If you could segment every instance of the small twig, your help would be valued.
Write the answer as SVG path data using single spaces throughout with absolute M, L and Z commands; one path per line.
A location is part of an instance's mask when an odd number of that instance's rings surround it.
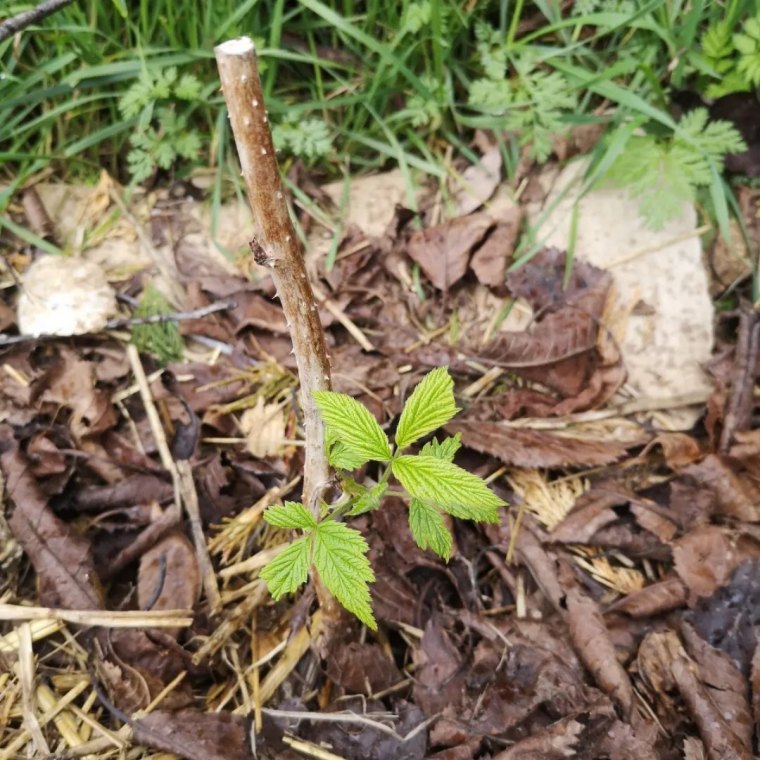
M 192 624 L 192 619 L 187 610 L 129 611 L 79 610 L 25 606 L 2 603 L 0 607 L 0 620 L 9 621 L 57 620 L 79 625 L 94 626 L 107 628 L 186 627 Z
M 175 322 L 187 320 L 198 319 L 213 313 L 224 310 L 235 308 L 238 304 L 232 300 L 225 302 L 220 302 L 196 309 L 188 311 L 177 311 L 143 317 L 122 318 L 109 320 L 105 325 L 105 329 L 119 329 L 136 325 L 153 324 L 171 321 Z
M 315 295 L 326 309 L 344 326 L 349 333 L 365 351 L 371 352 L 375 350 L 374 346 L 354 322 L 344 312 L 314 284 L 313 289 Z
M 180 486 L 183 496 L 183 505 L 189 521 L 204 589 L 211 613 L 216 614 L 221 610 L 222 606 L 221 598 L 213 566 L 210 559 L 202 524 L 197 491 L 195 487 L 191 464 L 188 460 L 179 460 L 176 465 L 180 480 Z
M 18 629 L 20 644 L 18 655 L 18 673 L 22 688 L 22 714 L 26 729 L 32 738 L 36 752 L 47 756 L 50 751 L 38 721 L 34 695 L 35 671 L 31 629 L 28 623 L 23 623 Z
M 26 11 L 20 13 L 7 19 L 0 24 L 0 42 L 4 41 L 16 33 L 54 13 L 70 4 L 74 0 L 45 0 L 33 9 Z
M 750 430 L 758 353 L 760 348 L 760 312 L 750 303 L 741 303 L 739 330 L 735 353 L 735 368 L 729 401 L 726 405 L 723 428 L 721 435 L 719 449 L 720 453 L 727 453 L 734 441 L 735 433 Z
M 205 593 L 212 612 L 218 611 L 221 607 L 221 600 L 212 565 L 209 557 L 200 519 L 197 495 L 189 462 L 185 461 L 175 463 L 170 451 L 159 415 L 154 403 L 145 373 L 136 347 L 128 344 L 127 352 L 130 363 L 149 422 L 162 464 L 172 477 L 175 505 L 179 510 L 183 505 L 189 519 Z

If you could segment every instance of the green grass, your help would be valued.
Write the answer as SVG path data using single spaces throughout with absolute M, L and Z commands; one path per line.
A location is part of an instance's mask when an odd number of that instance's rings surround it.
M 578 123 L 601 121 L 609 125 L 607 138 L 595 149 L 588 188 L 624 153 L 636 126 L 661 141 L 687 139 L 669 110 L 672 88 L 713 86 L 722 76 L 700 48 L 703 34 L 720 21 L 739 33 L 755 7 L 752 0 L 728 0 L 725 4 L 696 0 L 579 0 L 566 12 L 558 1 L 411 0 L 389 3 L 378 0 L 214 0 L 142 0 L 138 3 L 80 1 L 0 45 L 0 180 L 12 184 L 0 197 L 0 211 L 17 185 L 48 166 L 65 179 L 92 178 L 102 167 L 126 182 L 134 133 L 152 131 L 142 169 L 151 175 L 150 159 L 165 172 L 183 175 L 197 166 L 221 167 L 223 176 L 232 179 L 229 136 L 213 56 L 213 45 L 243 33 L 257 40 L 269 112 L 283 142 L 283 160 L 298 154 L 324 176 L 335 178 L 399 165 L 413 188 L 415 172 L 445 178 L 449 145 L 460 155 L 468 155 L 468 143 L 476 127 L 498 131 L 508 172 L 514 171 L 524 150 L 544 161 L 551 152 L 551 137 Z M 145 104 L 140 114 L 125 117 L 123 97 L 142 79 L 158 78 L 172 68 L 199 81 L 201 95 L 183 100 L 170 92 Z M 719 158 L 707 156 L 711 177 L 703 193 L 720 227 L 727 230 L 730 201 Z M 4 9 L 7 16 L 32 6 L 21 1 Z M 309 140 L 317 125 L 326 133 L 322 140 Z M 184 142 L 185 150 L 170 151 L 167 143 Z M 214 191 L 218 199 L 223 191 L 221 176 Z

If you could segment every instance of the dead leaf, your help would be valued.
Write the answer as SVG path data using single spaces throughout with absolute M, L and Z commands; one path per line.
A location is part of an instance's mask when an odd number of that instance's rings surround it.
M 338 649 L 327 657 L 327 672 L 330 679 L 350 693 L 364 694 L 368 696 L 386 689 L 402 681 L 403 677 L 393 661 L 379 645 L 352 641 Z
M 240 421 L 240 427 L 246 438 L 246 450 L 258 459 L 277 455 L 281 450 L 285 436 L 285 419 L 281 404 L 266 404 L 263 396 L 259 396 L 255 405 L 243 412 Z
M 441 625 L 437 625 L 430 619 L 426 625 L 419 649 L 415 650 L 415 662 L 417 666 L 415 674 L 414 697 L 415 704 L 419 705 L 427 716 L 435 715 L 450 705 L 456 706 L 460 704 L 464 691 L 466 673 L 463 667 L 462 655 L 454 645 L 445 629 Z
M 424 731 L 420 731 L 407 741 L 402 741 L 369 725 L 344 726 L 337 722 L 316 722 L 303 732 L 302 736 L 319 746 L 329 746 L 332 752 L 340 757 L 368 760 L 422 760 L 426 755 L 427 738 Z M 392 726 L 397 734 L 403 738 L 425 720 L 420 707 L 400 699 L 394 706 L 394 712 L 399 716 Z M 339 702 L 340 709 L 352 709 L 356 712 L 366 712 L 381 711 L 386 708 L 379 700 L 360 700 L 355 698 Z
M 609 611 L 621 612 L 639 618 L 648 618 L 671 611 L 685 605 L 687 600 L 687 590 L 680 578 L 672 577 L 649 585 L 622 598 L 609 607 Z
M 630 716 L 633 705 L 633 689 L 628 675 L 618 661 L 615 649 L 597 604 L 574 585 L 566 589 L 566 619 L 571 639 L 579 656 L 604 692 L 610 695 L 626 716 Z
M 702 526 L 691 531 L 673 542 L 673 557 L 675 569 L 690 591 L 690 604 L 696 603 L 698 597 L 709 597 L 719 587 L 726 583 L 734 571 L 744 560 L 760 556 L 760 546 L 750 539 L 743 539 L 726 529 L 716 526 Z
M 455 206 L 454 215 L 458 217 L 469 214 L 479 208 L 493 195 L 501 180 L 502 157 L 499 146 L 495 145 L 484 152 L 479 162 L 468 167 L 455 179 L 458 186 L 453 198 Z
M 55 516 L 47 505 L 45 498 L 30 475 L 28 465 L 19 450 L 10 427 L 1 425 L 0 432 L 0 463 L 6 483 L 7 493 L 15 508 L 8 522 L 15 538 L 23 548 L 37 574 L 40 599 L 45 606 L 78 610 L 102 609 L 104 605 L 102 592 L 93 563 L 90 544 L 69 525 Z
M 682 622 L 680 630 L 687 651 L 697 664 L 700 680 L 707 690 L 721 715 L 727 720 L 733 733 L 749 752 L 752 747 L 753 723 L 749 702 L 748 682 L 728 655 L 712 646 L 702 639 L 688 623 Z
M 495 422 L 472 421 L 460 418 L 447 424 L 445 430 L 453 435 L 461 432 L 463 444 L 470 448 L 495 457 L 505 463 L 521 467 L 538 468 L 547 468 L 569 466 L 597 466 L 611 463 L 623 458 L 627 452 L 626 444 L 600 439 L 584 439 L 533 429 L 508 427 Z
M 78 358 L 74 352 L 68 349 L 61 349 L 59 361 L 50 374 L 49 383 L 39 398 L 42 402 L 58 406 L 64 406 L 72 411 L 68 424 L 72 434 L 78 442 L 85 437 L 101 433 L 113 427 L 116 421 L 116 416 L 108 394 L 96 387 L 96 379 L 93 363 Z
M 703 456 L 702 448 L 692 436 L 681 433 L 666 433 L 658 434 L 645 448 L 639 456 L 643 459 L 646 454 L 657 447 L 661 448 L 666 463 L 669 468 L 675 471 L 679 470 L 693 463 Z
M 173 486 L 169 481 L 156 475 L 147 475 L 137 474 L 128 477 L 115 483 L 101 486 L 97 485 L 85 486 L 77 491 L 74 502 L 76 507 L 83 511 L 98 511 L 108 509 L 114 509 L 155 502 L 163 503 L 173 497 Z
M 225 712 L 213 712 L 209 713 L 192 710 L 173 712 L 166 710 L 156 710 L 132 722 L 136 742 L 160 751 L 172 753 L 186 760 L 252 760 L 250 718 Z
M 711 699 L 706 689 L 699 681 L 689 660 L 685 656 L 676 658 L 671 665 L 671 671 L 678 689 L 686 704 L 690 714 L 697 725 L 702 739 L 705 744 L 709 760 L 752 760 L 753 754 L 745 748 L 740 740 L 732 731 L 729 724 Z
M 171 681 L 182 673 L 191 669 L 190 655 L 179 645 L 171 635 L 159 630 L 117 629 L 100 634 L 100 642 L 107 641 L 107 662 L 117 666 L 120 679 L 108 681 L 108 685 L 116 705 L 124 710 L 133 708 L 121 700 L 137 697 L 148 702 L 140 702 L 138 707 L 143 708 L 162 691 Z M 167 709 L 181 709 L 193 703 L 192 684 L 186 679 L 165 696 L 161 704 Z M 141 684 L 140 692 L 131 693 L 134 684 Z
M 506 270 L 509 261 L 513 253 L 523 214 L 521 206 L 514 205 L 508 214 L 501 214 L 495 227 L 480 246 L 476 249 L 470 261 L 470 266 L 481 284 L 497 289 L 503 289 L 505 285 Z
M 701 488 L 711 490 L 715 499 L 715 513 L 724 516 L 733 517 L 746 522 L 760 522 L 760 488 L 748 478 L 740 478 L 734 469 L 726 459 L 714 454 L 709 454 L 701 462 L 687 466 L 681 470 L 682 475 L 694 480 Z
M 481 241 L 494 222 L 489 215 L 481 213 L 458 218 L 431 228 L 424 229 L 413 233 L 407 244 L 407 253 L 421 268 L 425 275 L 438 290 L 446 291 L 466 274 L 472 249 Z
M 654 310 L 651 314 L 631 314 L 617 340 L 632 391 L 638 396 L 654 398 L 676 396 L 684 390 L 710 392 L 710 384 L 703 368 L 710 358 L 713 341 L 713 306 L 709 295 L 699 236 L 694 234 L 698 217 L 692 207 L 685 206 L 682 214 L 657 231 L 651 230 L 640 217 L 638 199 L 632 199 L 625 188 L 601 187 L 583 195 L 583 175 L 588 165 L 586 160 L 569 163 L 556 181 L 547 180 L 554 186 L 543 205 L 530 210 L 533 223 L 545 211 L 541 227 L 547 231 L 546 245 L 564 247 L 571 236 L 570 227 L 575 224 L 576 267 L 581 260 L 611 272 L 620 304 L 631 307 L 643 297 Z M 669 430 L 689 430 L 702 412 L 696 407 L 657 412 L 658 421 L 667 418 Z
M 195 552 L 190 542 L 184 534 L 175 531 L 165 536 L 143 555 L 140 559 L 137 587 L 138 604 L 142 610 L 164 610 L 183 609 L 192 610 L 200 599 L 201 579 Z M 176 637 L 181 629 L 172 630 Z
M 549 726 L 542 732 L 519 741 L 507 750 L 494 756 L 494 760 L 561 760 L 578 755 L 579 743 L 586 727 L 573 717 L 563 719 Z

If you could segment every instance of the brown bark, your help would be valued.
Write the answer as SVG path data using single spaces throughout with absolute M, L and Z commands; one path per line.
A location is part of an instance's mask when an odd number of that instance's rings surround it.
M 303 253 L 292 223 L 283 190 L 258 71 L 254 44 L 248 37 L 226 41 L 214 49 L 224 95 L 253 214 L 254 232 L 251 249 L 256 262 L 269 268 L 288 324 L 299 375 L 305 434 L 305 452 L 303 502 L 320 519 L 320 494 L 329 481 L 330 470 L 325 451 L 323 423 L 313 396 L 314 391 L 331 390 L 330 368 L 318 309 L 305 267 Z M 343 617 L 342 609 L 314 574 L 315 585 L 324 620 L 318 639 L 323 650 L 340 628 Z
M 291 220 L 284 195 L 263 97 L 253 42 L 247 38 L 238 38 L 216 46 L 215 52 L 223 90 L 253 215 L 255 234 L 250 246 L 257 262 L 269 268 L 289 326 L 300 380 L 305 433 L 304 501 L 319 518 L 319 507 L 313 495 L 328 482 L 329 468 L 325 453 L 323 424 L 312 394 L 316 390 L 330 390 L 330 369 L 318 309 L 306 271 L 302 251 Z

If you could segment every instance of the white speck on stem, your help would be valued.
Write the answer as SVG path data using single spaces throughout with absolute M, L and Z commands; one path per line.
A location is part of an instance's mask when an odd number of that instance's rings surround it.
M 259 106 L 259 102 L 257 99 L 253 99 L 252 101 L 252 105 L 255 109 L 256 108 Z
M 283 198 L 283 194 L 281 191 L 277 191 L 276 194 L 276 198 L 281 200 Z
M 261 150 L 261 155 L 266 155 L 267 153 L 267 151 L 265 147 L 262 147 Z
M 292 238 L 291 235 L 286 235 L 286 239 L 285 237 L 286 242 L 290 242 Z
M 251 124 L 251 120 L 249 117 L 245 117 L 244 121 L 244 125 L 246 126 L 250 126 Z
M 244 83 L 248 81 L 248 77 L 246 74 L 242 74 L 241 78 L 241 82 Z

